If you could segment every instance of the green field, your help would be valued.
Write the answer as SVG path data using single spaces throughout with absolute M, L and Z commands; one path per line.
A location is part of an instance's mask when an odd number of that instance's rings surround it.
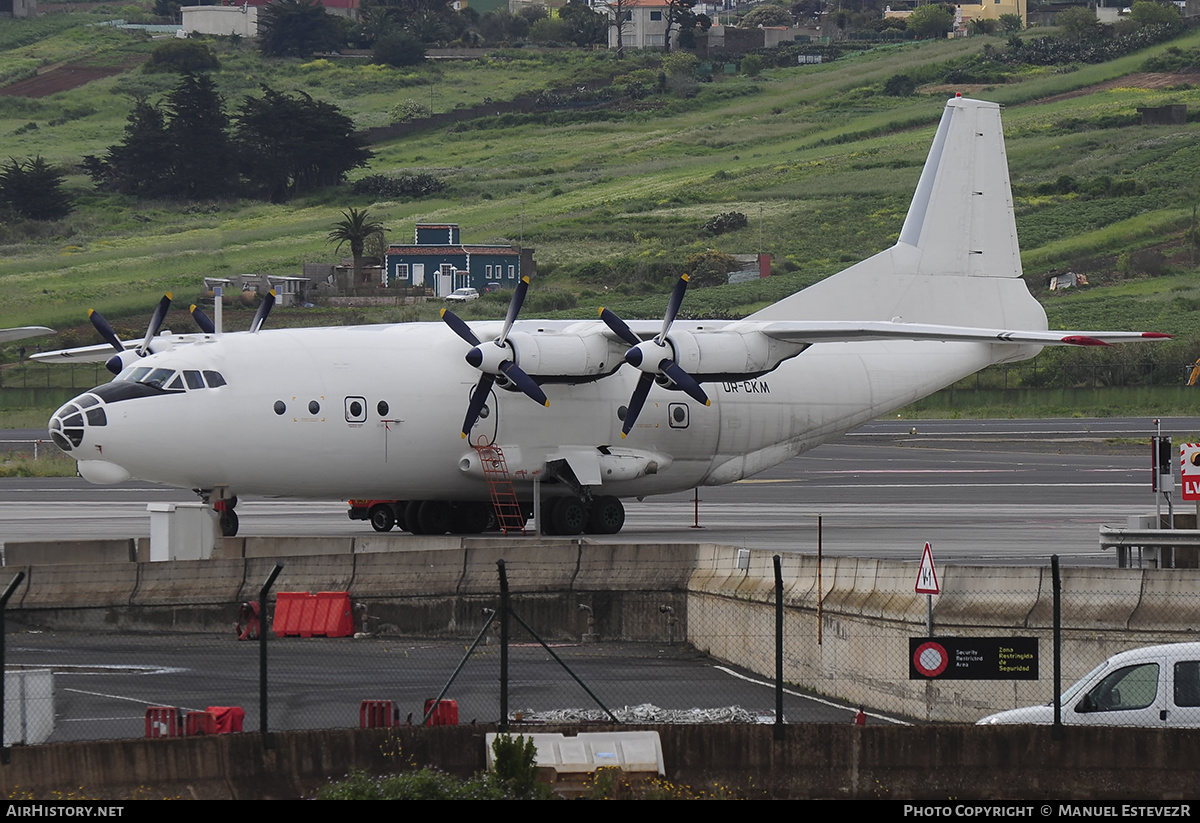
M 531 292 L 530 310 L 569 306 L 561 315 L 592 317 L 602 302 L 630 318 L 662 313 L 671 264 L 711 248 L 727 253 L 769 252 L 778 278 L 688 294 L 689 314 L 739 317 L 894 243 L 945 99 L 955 90 L 1002 103 L 1026 278 L 1047 307 L 1053 326 L 1072 328 L 1147 328 L 1179 334 L 1182 338 L 1150 353 L 1043 353 L 1041 372 L 1087 367 L 1093 358 L 1155 359 L 1164 371 L 1200 357 L 1200 282 L 1186 237 L 1200 193 L 1200 125 L 1142 126 L 1136 108 L 1174 103 L 1200 107 L 1200 88 L 1185 75 L 1154 83 L 1138 76 L 1149 56 L 1200 48 L 1200 31 L 1100 65 L 1021 69 L 992 84 L 945 84 L 945 74 L 1005 40 L 982 37 L 879 47 L 820 65 L 768 69 L 756 78 L 716 74 L 714 82 L 669 82 L 664 93 L 590 112 L 571 108 L 538 115 L 508 115 L 427 131 L 377 146 L 374 161 L 351 176 L 429 172 L 449 184 L 446 193 L 422 200 L 372 202 L 341 187 L 286 203 L 137 201 L 95 191 L 78 163 L 121 139 L 133 95 L 161 95 L 175 81 L 135 70 L 40 100 L 0 97 L 3 157 L 43 156 L 68 168 L 79 208 L 58 224 L 0 224 L 0 326 L 34 323 L 79 328 L 89 306 L 135 328 L 166 289 L 184 303 L 198 296 L 203 276 L 243 273 L 296 274 L 303 263 L 335 260 L 325 234 L 344 208 L 366 208 L 387 227 L 390 241 L 406 241 L 418 219 L 458 222 L 465 242 L 519 243 L 534 248 L 541 273 Z M 213 41 L 222 65 L 215 78 L 231 109 L 262 83 L 336 102 L 362 127 L 387 124 L 392 109 L 410 99 L 439 111 L 604 78 L 656 82 L 661 55 L 640 55 L 619 65 L 608 53 L 504 51 L 481 61 L 428 65 L 408 70 L 331 61 L 263 60 L 249 45 Z M 40 21 L 9 21 L 0 37 L 0 83 L 75 58 L 109 66 L 150 51 L 155 43 L 118 30 L 66 25 L 49 16 Z M 433 320 L 432 307 L 424 310 L 279 311 L 279 323 Z M 1073 293 L 1047 294 L 1044 277 L 1066 269 L 1085 273 L 1093 285 Z M 746 214 L 748 227 L 713 238 L 699 231 L 705 220 L 729 210 Z M 882 84 L 899 72 L 925 82 L 913 97 L 888 97 Z M 468 316 L 503 315 L 502 300 L 473 305 Z M 1018 385 L 1037 385 L 1037 373 L 1019 370 L 1007 376 Z

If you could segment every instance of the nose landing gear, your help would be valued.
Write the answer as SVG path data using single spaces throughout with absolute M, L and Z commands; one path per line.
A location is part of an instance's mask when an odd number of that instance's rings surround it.
M 236 495 L 226 497 L 227 489 L 223 487 L 211 489 L 198 489 L 194 490 L 205 504 L 211 503 L 218 516 L 218 521 L 223 537 L 232 537 L 238 535 L 239 521 L 235 510 L 238 500 Z M 215 502 L 212 497 L 216 497 Z

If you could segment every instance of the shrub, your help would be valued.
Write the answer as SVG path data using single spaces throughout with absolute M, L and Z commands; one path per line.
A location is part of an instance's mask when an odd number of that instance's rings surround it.
M 746 227 L 748 223 L 746 216 L 739 212 L 721 213 L 705 222 L 701 229 L 704 234 L 714 236 Z
M 684 262 L 685 269 L 689 274 L 690 285 L 695 288 L 724 285 L 728 282 L 728 274 L 738 269 L 738 263 L 733 257 L 715 250 L 709 250 L 702 253 L 688 255 Z
M 401 197 L 414 198 L 424 197 L 444 191 L 447 187 L 444 182 L 430 174 L 422 173 L 414 175 L 401 175 L 397 177 L 390 177 L 383 175 L 369 175 L 354 182 L 351 187 L 352 194 L 360 195 L 370 195 L 393 198 Z
M 917 85 L 915 81 L 907 74 L 895 74 L 888 79 L 884 85 L 884 93 L 889 96 L 898 97 L 905 97 L 913 95 L 916 91 Z
M 175 39 L 164 42 L 155 48 L 144 68 L 147 73 L 167 72 L 186 73 L 193 73 L 218 70 L 219 66 L 217 58 L 206 44 L 192 40 Z
M 425 50 L 423 45 L 416 37 L 403 31 L 395 31 L 377 39 L 373 49 L 373 63 L 399 67 L 416 65 L 425 61 Z

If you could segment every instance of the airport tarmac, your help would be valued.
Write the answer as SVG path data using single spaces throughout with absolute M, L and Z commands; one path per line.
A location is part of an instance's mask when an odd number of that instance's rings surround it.
M 1064 564 L 1115 565 L 1115 557 L 1097 548 L 1100 525 L 1124 526 L 1129 516 L 1155 512 L 1156 498 L 1150 489 L 1148 437 L 1153 433 L 1151 421 L 1142 417 L 1098 419 L 946 421 L 879 420 L 754 477 L 728 486 L 700 488 L 698 495 L 684 493 L 627 501 L 627 522 L 619 536 L 586 538 L 606 542 L 711 542 L 783 552 L 817 552 L 820 516 L 822 551 L 831 556 L 861 556 L 918 561 L 925 541 L 931 542 L 938 563 L 1041 564 L 1057 553 Z M 6 540 L 146 537 L 149 533 L 148 502 L 195 501 L 192 492 L 136 482 L 107 487 L 93 486 L 78 478 L 0 479 L 0 534 Z M 371 534 L 368 523 L 348 521 L 345 501 L 311 501 L 242 496 L 238 509 L 242 535 L 338 535 Z M 1179 443 L 1198 437 L 1200 418 L 1168 418 L 1162 429 Z M 42 435 L 36 431 L 3 433 L 13 441 Z M 1195 512 L 1195 503 L 1179 503 L 1176 511 Z
M 699 529 L 694 528 L 694 497 L 687 493 L 629 502 L 626 529 L 605 541 L 717 542 L 780 551 L 816 551 L 818 515 L 823 519 L 823 550 L 828 554 L 918 560 L 924 541 L 932 542 L 938 563 L 1041 564 L 1054 552 L 1072 564 L 1114 565 L 1113 557 L 1098 550 L 1097 527 L 1154 510 L 1155 498 L 1149 487 L 1149 420 L 986 421 L 886 421 L 874 423 L 745 482 L 699 490 Z M 16 630 L 7 636 L 9 664 L 55 669 L 55 741 L 141 736 L 149 704 L 199 709 L 212 705 L 238 705 L 247 709 L 246 730 L 258 729 L 257 646 L 226 636 L 81 634 Z M 271 729 L 356 725 L 359 700 L 395 699 L 403 718 L 436 694 L 463 654 L 466 643 L 385 637 L 362 641 L 300 640 L 271 641 Z M 663 708 L 707 710 L 738 706 L 763 723 L 775 704 L 766 681 L 670 643 L 556 644 L 555 648 L 606 705 L 614 709 L 648 703 Z M 0 480 L 0 533 L 7 539 L 145 536 L 149 530 L 146 503 L 193 500 L 191 493 L 139 483 L 97 488 L 78 479 Z M 347 520 L 343 501 L 318 502 L 245 497 L 239 506 L 243 535 L 371 535 L 368 524 Z M 539 646 L 525 644 L 514 650 L 511 709 L 594 708 L 594 703 Z M 498 651 L 484 646 L 449 693 L 458 701 L 461 722 L 498 718 Z M 785 713 L 790 722 L 849 722 L 856 708 L 793 692 L 786 699 Z M 1164 431 L 1183 443 L 1200 430 L 1200 419 L 1169 420 Z
M 258 642 L 236 642 L 232 631 L 226 636 L 185 634 L 113 635 L 17 631 L 7 635 L 7 665 L 54 670 L 54 731 L 47 742 L 145 737 L 147 707 L 174 706 L 182 712 L 203 711 L 210 706 L 237 706 L 245 710 L 244 731 L 259 730 Z M 723 665 L 685 644 L 612 642 L 591 644 L 554 642 L 551 648 L 587 686 L 591 696 L 544 649 L 524 638 L 510 646 L 509 709 L 546 723 L 587 711 L 604 718 L 602 706 L 626 721 L 635 714 L 645 722 L 667 721 L 664 711 L 685 712 L 684 722 L 718 722 L 734 715 L 737 722 L 774 723 L 775 691 L 766 678 Z M 269 641 L 269 730 L 357 727 L 362 700 L 392 700 L 402 721 L 420 724 L 426 700 L 436 697 L 452 676 L 465 651 L 465 642 L 403 638 L 364 639 L 289 638 Z M 494 640 L 474 653 L 445 694 L 456 702 L 460 723 L 499 721 L 499 651 Z M 858 707 L 788 688 L 784 697 L 784 715 L 788 722 L 850 723 Z M 872 711 L 871 723 L 904 723 Z

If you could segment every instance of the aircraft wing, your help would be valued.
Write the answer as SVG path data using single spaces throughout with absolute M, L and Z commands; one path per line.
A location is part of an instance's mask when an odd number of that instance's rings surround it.
M 760 331 L 768 337 L 794 343 L 843 342 L 890 340 L 1005 343 L 1012 344 L 1098 346 L 1171 338 L 1171 335 L 1153 332 L 1124 331 L 1010 330 L 885 321 L 778 321 L 762 324 Z
M 54 333 L 53 329 L 42 326 L 27 326 L 2 329 L 0 329 L 0 343 L 5 343 L 31 337 Z
M 62 362 L 66 361 L 78 363 L 107 362 L 115 354 L 111 344 L 103 343 L 94 345 L 36 353 L 29 356 L 29 359 L 40 362 Z M 154 338 L 152 345 L 161 345 L 166 344 L 173 348 L 180 345 L 189 344 L 201 339 L 202 335 L 187 334 L 175 335 L 167 333 Z M 120 341 L 126 350 L 135 349 L 141 346 L 143 341 L 138 339 Z

